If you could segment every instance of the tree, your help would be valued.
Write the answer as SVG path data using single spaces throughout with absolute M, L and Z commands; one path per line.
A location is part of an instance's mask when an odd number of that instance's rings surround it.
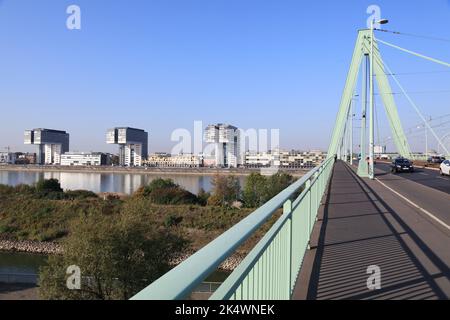
M 259 173 L 251 173 L 246 180 L 245 186 L 242 193 L 242 198 L 246 207 L 251 208 L 255 208 L 260 206 L 264 203 L 266 199 L 267 189 L 267 179 Z
M 36 191 L 42 193 L 59 192 L 63 192 L 63 189 L 62 189 L 58 180 L 53 178 L 51 179 L 43 179 L 39 180 L 36 184 Z
M 112 219 L 102 216 L 94 216 L 81 218 L 72 225 L 70 235 L 63 244 L 64 254 L 60 256 L 51 256 L 46 267 L 41 268 L 39 280 L 41 297 L 45 299 L 128 299 L 155 280 L 170 269 L 169 262 L 172 255 L 182 250 L 185 244 L 184 240 L 165 229 L 161 230 L 152 224 L 144 223 L 136 216 L 122 214 L 121 219 Z M 66 269 L 73 264 L 80 268 L 82 278 L 80 290 L 69 290 L 66 286 Z
M 291 175 L 284 173 L 277 173 L 269 177 L 265 177 L 258 173 L 253 173 L 247 178 L 243 193 L 243 200 L 246 207 L 254 208 L 262 205 L 271 199 L 293 183 L 294 179 Z
M 269 177 L 267 183 L 267 189 L 264 202 L 270 201 L 269 200 L 285 189 L 294 182 L 295 179 L 294 179 L 292 175 L 283 172 L 279 172 Z
M 239 200 L 240 192 L 240 184 L 238 179 L 234 176 L 215 175 L 212 181 L 213 188 L 212 193 L 208 200 L 208 204 L 218 206 L 229 206 L 235 201 Z

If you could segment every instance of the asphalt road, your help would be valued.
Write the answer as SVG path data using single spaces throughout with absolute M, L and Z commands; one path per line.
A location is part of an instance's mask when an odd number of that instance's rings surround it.
M 376 178 L 378 179 L 394 190 L 445 222 L 450 225 L 450 177 L 444 177 L 440 176 L 438 171 L 426 169 L 417 169 L 412 173 L 402 173 L 394 174 L 390 173 L 390 169 L 389 164 L 378 163 L 375 170 Z

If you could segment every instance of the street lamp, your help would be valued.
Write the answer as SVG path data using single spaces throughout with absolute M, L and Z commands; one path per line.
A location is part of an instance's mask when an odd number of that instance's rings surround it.
M 370 58 L 370 111 L 369 109 L 370 115 L 369 138 L 369 178 L 373 180 L 374 178 L 374 78 L 374 43 L 375 39 L 374 34 L 374 24 L 376 23 L 381 25 L 386 24 L 389 22 L 387 19 L 382 19 L 378 20 L 371 20 L 371 35 Z
M 428 128 L 427 123 L 428 121 L 426 121 L 423 126 L 424 130 L 425 130 L 425 153 L 426 161 L 428 158 Z M 422 127 L 422 126 L 418 126 L 417 129 L 421 129 Z M 430 119 L 429 121 L 431 121 L 431 117 L 430 115 Z

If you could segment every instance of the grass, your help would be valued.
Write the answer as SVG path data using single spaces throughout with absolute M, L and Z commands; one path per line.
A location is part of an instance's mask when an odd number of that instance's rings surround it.
M 84 216 L 99 215 L 104 215 L 111 219 L 117 218 L 121 215 L 138 215 L 140 219 L 156 225 L 160 228 L 166 228 L 176 232 L 189 241 L 191 250 L 197 250 L 205 245 L 250 214 L 254 209 L 242 209 L 195 205 L 162 205 L 153 203 L 150 199 L 143 198 L 129 197 L 123 200 L 113 199 L 87 198 L 83 197 L 71 199 L 65 197 L 53 199 L 41 198 L 29 192 L 16 192 L 9 187 L 0 186 L 0 236 L 18 240 L 53 241 L 62 241 L 70 232 L 71 222 Z M 240 250 L 248 251 L 264 233 L 275 220 L 275 216 L 249 240 Z

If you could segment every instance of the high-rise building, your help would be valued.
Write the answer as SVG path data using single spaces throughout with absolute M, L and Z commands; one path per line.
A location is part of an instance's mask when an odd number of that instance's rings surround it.
M 208 143 L 213 143 L 215 147 L 214 151 L 215 153 L 215 162 L 216 166 L 221 167 L 236 167 L 241 164 L 240 153 L 240 133 L 237 127 L 231 125 L 225 124 L 216 124 L 214 125 L 209 125 L 205 130 L 205 141 Z
M 117 128 L 108 129 L 106 136 L 106 140 L 107 144 L 119 144 L 119 164 L 125 166 L 142 166 L 144 161 L 148 155 L 148 133 L 141 129 L 137 129 L 128 127 L 115 127 Z
M 61 154 L 69 151 L 69 134 L 65 131 L 56 130 L 50 129 L 38 128 L 40 129 L 26 130 L 24 134 L 24 143 L 27 144 L 37 145 L 36 162 L 38 164 L 60 164 L 61 160 Z

